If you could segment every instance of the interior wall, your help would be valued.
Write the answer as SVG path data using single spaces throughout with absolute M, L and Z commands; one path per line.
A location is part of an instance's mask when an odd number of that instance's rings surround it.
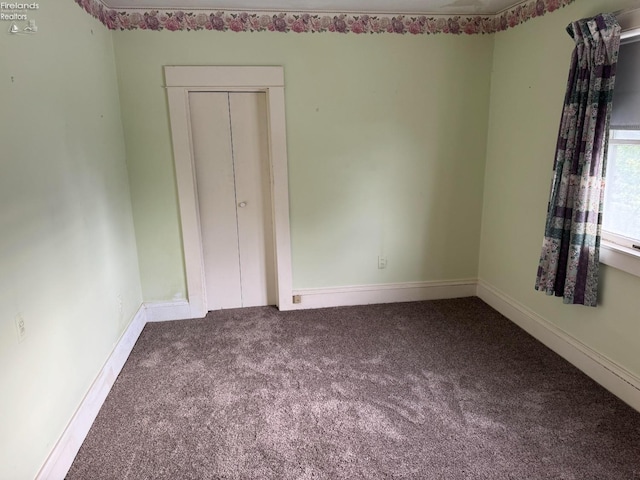
M 534 286 L 544 230 L 546 211 L 551 182 L 554 153 L 573 43 L 564 28 L 572 21 L 594 15 L 602 11 L 614 11 L 633 5 L 634 1 L 612 0 L 580 0 L 555 13 L 495 35 L 491 99 L 479 276 L 483 280 L 601 354 L 640 377 L 640 278 L 601 264 L 601 299 L 598 308 L 564 305 L 561 298 L 549 297 L 534 290 Z
M 480 278 L 640 376 L 639 341 L 640 279 L 603 266 L 602 303 L 597 309 L 568 306 L 533 290 L 551 174 L 551 165 L 572 43 L 563 29 L 570 20 L 633 4 L 631 0 L 583 0 L 555 13 L 493 36 L 430 36 L 188 32 L 116 32 L 112 34 L 70 1 L 43 4 L 34 16 L 41 30 L 33 36 L 0 35 L 0 93 L 0 143 L 4 149 L 0 179 L 0 371 L 0 478 L 33 478 L 141 302 L 186 297 L 172 152 L 162 70 L 163 65 L 281 65 L 285 66 L 294 272 L 295 288 L 476 277 L 480 250 Z M 24 318 L 27 336 L 19 343 L 14 320 Z M 377 270 L 377 255 L 388 257 L 388 269 Z M 126 166 L 123 124 L 129 160 Z M 139 245 L 136 251 L 133 217 Z
M 186 296 L 176 192 L 166 95 L 163 86 L 163 65 L 283 65 L 285 73 L 291 224 L 294 288 L 476 278 L 477 270 L 493 36 L 289 34 L 270 32 L 252 33 L 115 31 L 114 40 L 144 297 L 146 301 L 165 301 Z M 377 268 L 379 254 L 388 257 L 388 266 L 384 271 Z
M 37 35 L 8 35 L 9 22 L 1 22 L 0 49 L 0 144 L 3 150 L 0 182 L 0 366 L 0 479 L 33 479 L 142 301 L 135 242 L 111 33 L 71 1 L 40 3 L 40 9 L 30 14 L 39 27 Z M 16 316 L 24 318 L 26 338 L 19 343 L 15 323 Z

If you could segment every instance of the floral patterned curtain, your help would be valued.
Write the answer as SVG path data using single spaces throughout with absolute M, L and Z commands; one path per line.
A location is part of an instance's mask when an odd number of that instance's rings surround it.
M 535 288 L 550 295 L 563 296 L 564 303 L 595 306 L 597 302 L 599 254 L 606 155 L 616 67 L 620 42 L 620 26 L 612 14 L 602 14 L 593 18 L 580 20 L 570 24 L 566 29 L 575 42 L 556 148 L 553 177 L 542 249 Z

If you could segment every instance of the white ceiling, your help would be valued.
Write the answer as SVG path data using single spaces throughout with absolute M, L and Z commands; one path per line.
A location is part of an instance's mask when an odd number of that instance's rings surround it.
M 521 3 L 521 0 L 265 0 L 101 0 L 104 5 L 115 10 L 155 9 L 162 10 L 193 10 L 202 9 L 210 11 L 241 11 L 316 12 L 365 13 L 376 13 L 399 14 L 403 13 L 457 15 L 473 14 L 478 15 L 490 15 L 499 13 L 508 8 Z

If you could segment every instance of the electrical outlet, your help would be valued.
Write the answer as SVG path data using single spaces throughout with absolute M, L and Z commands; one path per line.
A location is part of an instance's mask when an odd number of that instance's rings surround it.
M 293 303 L 296 304 L 300 304 L 302 302 L 301 295 L 293 295 Z
M 26 335 L 26 327 L 25 322 L 23 318 L 19 313 L 15 318 L 15 322 L 17 333 L 18 338 L 18 342 L 20 343 L 25 339 Z
M 385 269 L 387 266 L 387 258 L 382 256 L 379 256 L 378 259 L 378 269 Z

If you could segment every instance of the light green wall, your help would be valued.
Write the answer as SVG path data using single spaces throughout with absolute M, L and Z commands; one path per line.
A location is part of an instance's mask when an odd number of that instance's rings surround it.
M 431 36 L 250 33 L 115 31 L 114 37 L 144 297 L 146 301 L 165 300 L 186 295 L 166 95 L 163 86 L 163 65 L 283 65 L 285 72 L 288 150 L 294 287 L 298 288 L 468 278 L 475 278 L 477 273 L 483 179 L 493 36 Z M 388 256 L 388 269 L 377 270 L 377 256 Z
M 186 32 L 109 32 L 70 1 L 42 5 L 35 17 L 41 30 L 34 36 L 0 35 L 0 142 L 3 154 L 0 181 L 0 389 L 0 478 L 33 478 L 142 300 L 165 301 L 186 296 L 172 152 L 162 69 L 163 65 L 281 65 L 285 66 L 294 275 L 295 288 L 465 278 L 480 277 L 634 373 L 640 374 L 639 340 L 640 279 L 603 267 L 602 305 L 596 309 L 566 306 L 533 290 L 551 174 L 551 165 L 571 47 L 563 28 L 572 19 L 630 5 L 631 1 L 581 0 L 562 10 L 493 36 L 431 36 Z M 13 320 L 19 314 L 25 318 L 28 338 L 18 344 Z M 375 268 L 378 254 L 388 256 L 388 269 Z M 132 217 L 135 221 L 140 269 L 134 239 Z
M 0 196 L 0 444 L 0 479 L 33 479 L 141 302 L 141 295 L 111 34 L 71 1 L 41 2 L 39 10 L 31 15 L 40 27 L 37 35 L 11 36 L 5 32 L 9 22 L 0 22 L 0 141 L 1 151 Z M 14 318 L 20 313 L 26 322 L 27 338 L 18 344 Z M 122 311 L 118 304 L 118 294 L 122 299 Z
M 534 291 L 534 286 L 543 233 L 552 172 L 552 162 L 573 44 L 564 27 L 571 21 L 596 14 L 601 11 L 613 11 L 631 5 L 633 1 L 581 0 L 561 10 L 495 36 L 488 147 L 485 185 L 479 277 L 489 283 L 590 347 L 640 376 L 640 279 L 606 266 L 602 266 L 601 291 L 601 305 L 596 308 L 563 305 L 562 300 Z

